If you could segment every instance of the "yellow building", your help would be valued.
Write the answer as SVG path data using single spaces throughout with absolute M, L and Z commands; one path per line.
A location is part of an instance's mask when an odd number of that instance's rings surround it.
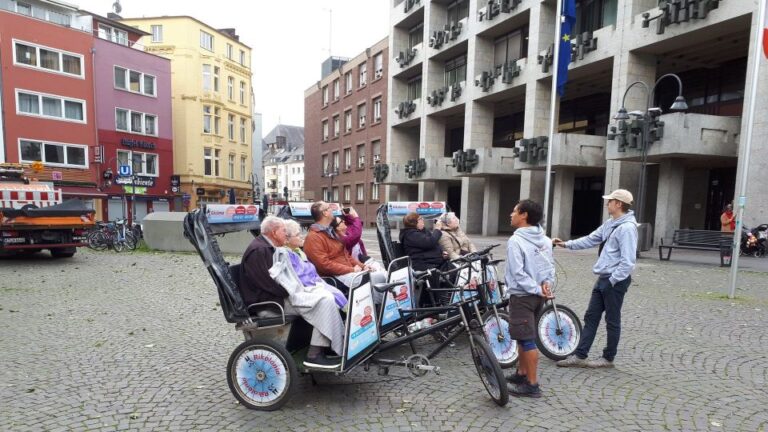
M 251 202 L 252 186 L 250 182 L 252 170 L 252 121 L 251 48 L 239 41 L 234 29 L 215 29 L 194 18 L 185 16 L 155 17 L 122 19 L 125 23 L 150 33 L 139 41 L 146 51 L 171 59 L 174 156 L 174 173 L 180 176 L 182 193 L 189 197 L 189 208 L 194 208 L 200 203 L 229 203 L 233 192 L 236 203 Z

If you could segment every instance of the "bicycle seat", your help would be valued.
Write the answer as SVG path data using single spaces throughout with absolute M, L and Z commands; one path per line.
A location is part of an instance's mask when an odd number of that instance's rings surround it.
M 419 279 L 431 273 L 431 270 L 427 270 L 421 271 L 413 270 L 413 277 L 417 279 Z
M 392 282 L 394 283 L 389 283 L 373 284 L 373 288 L 377 291 L 381 293 L 387 292 L 388 291 L 393 288 L 398 287 L 403 285 L 403 282 Z

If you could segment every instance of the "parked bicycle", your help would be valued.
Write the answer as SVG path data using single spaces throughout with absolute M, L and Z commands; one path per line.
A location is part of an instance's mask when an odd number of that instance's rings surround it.
M 110 249 L 120 252 L 127 250 L 135 250 L 139 241 L 132 230 L 128 229 L 126 220 L 121 219 L 111 222 L 98 222 L 95 228 L 88 233 L 87 237 L 88 245 L 91 249 L 99 251 Z

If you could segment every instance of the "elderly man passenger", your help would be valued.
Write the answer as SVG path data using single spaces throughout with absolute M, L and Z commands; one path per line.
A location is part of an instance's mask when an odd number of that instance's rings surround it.
M 282 246 L 286 244 L 287 234 L 284 220 L 269 215 L 261 224 L 261 235 L 254 239 L 245 251 L 242 260 L 242 268 L 239 286 L 246 304 L 270 301 L 281 304 L 287 314 L 299 314 L 314 327 L 307 356 L 304 365 L 310 368 L 332 369 L 339 366 L 339 361 L 328 357 L 325 353 L 326 347 L 331 347 L 336 353 L 341 354 L 343 343 L 344 326 L 332 294 L 326 291 L 305 292 L 297 288 L 296 284 L 281 285 L 272 278 L 293 271 L 291 265 L 272 258 L 288 252 Z

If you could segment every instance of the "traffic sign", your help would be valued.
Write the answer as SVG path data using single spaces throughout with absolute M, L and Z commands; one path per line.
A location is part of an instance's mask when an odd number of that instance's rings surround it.
M 132 166 L 130 165 L 120 165 L 118 171 L 119 175 L 122 176 L 131 176 L 132 174 Z

